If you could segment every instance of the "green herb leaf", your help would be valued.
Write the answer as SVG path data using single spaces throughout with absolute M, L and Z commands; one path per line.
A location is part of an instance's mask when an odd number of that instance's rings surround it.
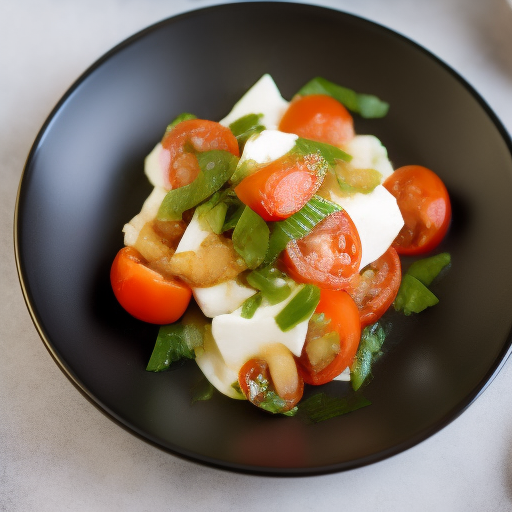
M 192 397 L 192 403 L 199 401 L 205 401 L 210 400 L 213 396 L 214 391 L 214 387 L 204 376 L 192 389 L 193 396 Z
M 302 87 L 297 93 L 302 96 L 317 94 L 325 94 L 332 97 L 341 103 L 348 109 L 359 114 L 364 118 L 377 118 L 384 117 L 387 113 L 389 109 L 389 104 L 372 95 L 357 93 L 350 89 L 340 86 L 321 77 L 316 77 Z
M 262 300 L 262 293 L 257 293 L 247 299 L 246 299 L 242 305 L 242 309 L 241 316 L 242 318 L 249 319 L 253 317 L 256 311 L 261 304 Z
M 268 248 L 269 240 L 269 229 L 266 223 L 261 217 L 248 207 L 245 208 L 233 232 L 232 239 L 234 248 L 242 257 L 249 268 L 253 269 L 260 265 L 263 261 Z
M 318 393 L 310 397 L 301 401 L 298 406 L 298 415 L 313 423 L 317 423 L 323 421 L 346 414 L 367 406 L 372 404 L 371 402 L 359 394 L 354 394 L 347 397 L 337 397 L 329 396 L 324 393 Z
M 172 130 L 175 126 L 183 121 L 195 119 L 197 119 L 197 118 L 194 114 L 188 113 L 182 113 L 176 117 L 166 128 L 165 134 Z
M 437 297 L 420 281 L 411 275 L 406 273 L 402 278 L 402 282 L 394 302 L 394 307 L 396 311 L 403 311 L 404 314 L 408 316 L 412 313 L 418 313 L 424 310 L 428 307 L 436 305 L 439 301 Z
M 370 326 L 367 326 L 363 331 L 356 356 L 351 366 L 351 383 L 354 390 L 358 390 L 361 386 L 371 375 L 371 369 L 372 365 L 381 354 L 381 349 L 386 337 L 386 333 L 381 324 L 378 322 Z
M 419 260 L 413 263 L 406 273 L 417 279 L 426 286 L 430 285 L 432 281 L 436 278 L 443 268 L 450 264 L 451 258 L 449 253 L 439 253 L 441 254 Z
M 314 227 L 326 217 L 331 214 L 342 209 L 340 206 L 319 196 L 314 196 L 303 208 L 285 220 L 273 223 L 272 230 L 269 241 L 269 247 L 263 263 L 266 266 L 272 264 L 290 241 L 302 238 L 311 232 Z
M 235 228 L 245 208 L 244 204 L 240 202 L 240 204 L 235 206 L 229 204 L 224 224 L 222 228 L 223 233 L 227 231 Z
M 263 116 L 263 114 L 247 114 L 230 124 L 229 127 L 239 144 L 241 152 L 246 141 L 253 135 L 259 133 L 265 129 L 265 126 L 260 124 L 259 121 Z
M 172 363 L 184 359 L 195 359 L 194 348 L 202 345 L 203 339 L 201 331 L 196 327 L 192 325 L 172 324 L 160 327 L 154 349 L 146 369 L 147 371 L 158 372 L 166 370 L 170 367 Z
M 248 283 L 254 288 L 260 290 L 263 296 L 271 305 L 276 304 L 286 299 L 290 294 L 292 290 L 290 285 L 288 276 L 283 272 L 274 267 L 270 266 L 255 270 L 248 274 L 246 278 Z
M 311 284 L 305 284 L 302 288 L 278 314 L 275 318 L 275 320 L 280 329 L 285 332 L 290 330 L 298 324 L 305 320 L 309 319 L 315 310 L 320 300 L 320 288 Z
M 158 220 L 181 220 L 183 212 L 196 206 L 222 187 L 226 183 L 233 173 L 238 162 L 238 158 L 227 151 L 215 150 L 196 154 L 201 171 L 195 180 L 188 185 L 168 191 L 159 209 L 157 217 Z
M 319 155 L 327 162 L 329 166 L 334 167 L 339 159 L 346 162 L 350 162 L 353 157 L 339 148 L 329 144 L 298 137 L 292 151 L 296 152 L 302 155 L 315 154 Z

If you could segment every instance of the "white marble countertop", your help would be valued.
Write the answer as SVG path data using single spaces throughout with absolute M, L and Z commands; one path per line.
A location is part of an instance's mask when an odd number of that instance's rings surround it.
M 302 478 L 273 478 L 239 475 L 198 465 L 165 453 L 124 431 L 83 398 L 54 363 L 35 330 L 23 300 L 14 263 L 12 228 L 17 188 L 27 154 L 45 118 L 72 82 L 94 61 L 119 42 L 148 25 L 178 13 L 220 3 L 206 0 L 89 0 L 84 2 L 59 0 L 0 0 L 0 210 L 1 250 L 0 267 L 2 298 L 0 329 L 0 511 L 18 511 L 245 510 L 313 510 L 402 511 L 512 511 L 512 365 L 510 361 L 485 392 L 466 412 L 437 434 L 408 451 L 371 466 L 339 474 Z M 474 86 L 512 133 L 512 9 L 506 0 L 326 0 L 307 2 L 347 11 L 390 27 L 421 44 L 450 65 Z

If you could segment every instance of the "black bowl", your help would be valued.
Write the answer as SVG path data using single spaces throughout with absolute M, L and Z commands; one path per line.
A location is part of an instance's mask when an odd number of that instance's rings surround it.
M 363 19 L 329 9 L 285 3 L 243 3 L 203 9 L 160 22 L 123 42 L 87 70 L 63 97 L 43 127 L 32 148 L 22 177 L 16 213 L 16 254 L 22 288 L 33 320 L 48 350 L 73 383 L 102 410 L 126 428 L 169 452 L 222 468 L 263 474 L 300 475 L 339 471 L 371 463 L 400 452 L 429 437 L 453 420 L 480 394 L 510 354 L 512 311 L 512 232 L 507 225 L 512 219 L 512 144 L 501 124 L 481 98 L 463 79 L 427 51 L 396 33 Z M 116 302 L 109 286 L 109 267 L 122 242 L 121 226 L 138 211 L 150 188 L 143 174 L 143 160 L 176 114 L 186 111 L 213 120 L 222 118 L 245 91 L 264 73 L 270 73 L 288 100 L 308 79 L 319 75 L 361 92 L 373 93 L 390 102 L 389 116 L 379 120 L 355 119 L 357 132 L 375 134 L 384 142 L 395 166 L 415 163 L 429 167 L 443 177 L 453 200 L 453 221 L 449 234 L 439 250 L 452 253 L 452 267 L 432 286 L 441 304 L 415 317 L 387 315 L 393 326 L 384 354 L 375 367 L 373 380 L 363 392 L 373 405 L 347 415 L 311 425 L 298 418 L 269 416 L 248 404 L 217 395 L 208 402 L 191 403 L 191 389 L 201 377 L 194 363 L 160 375 L 144 371 L 158 330 L 126 315 Z M 334 383 L 327 386 L 329 394 L 347 394 L 347 384 Z

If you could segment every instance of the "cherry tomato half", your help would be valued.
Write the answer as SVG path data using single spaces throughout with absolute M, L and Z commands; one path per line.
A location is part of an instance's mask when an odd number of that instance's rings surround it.
M 190 184 L 197 176 L 200 171 L 195 152 L 203 152 L 211 150 L 226 150 L 239 157 L 239 147 L 236 138 L 228 128 L 210 120 L 192 119 L 180 122 L 163 136 L 162 143 L 163 148 L 169 151 L 167 180 L 169 188 L 173 189 Z
M 349 289 L 352 277 L 358 274 L 361 257 L 361 244 L 357 229 L 345 210 L 331 214 L 319 223 L 308 235 L 301 239 L 289 242 L 283 254 L 283 262 L 290 276 L 297 281 L 315 284 L 322 288 L 344 290 Z
M 339 146 L 351 140 L 354 136 L 353 118 L 344 106 L 333 98 L 327 95 L 307 95 L 309 96 L 298 97 L 291 102 L 280 123 L 279 130 L 285 132 L 297 134 L 301 137 L 327 143 L 335 146 Z
M 285 412 L 291 409 L 299 402 L 303 395 L 304 383 L 300 375 L 298 380 L 299 384 L 293 394 L 281 397 L 277 394 L 273 386 L 270 374 L 268 363 L 263 359 L 249 359 L 241 368 L 239 372 L 238 380 L 241 390 L 249 401 L 258 407 L 273 413 L 278 413 Z
M 401 265 L 399 257 L 396 250 L 391 246 L 382 256 L 363 269 L 354 287 L 350 292 L 359 310 L 361 328 L 374 323 L 386 312 L 393 302 L 398 292 L 401 281 Z
M 244 179 L 235 187 L 235 191 L 240 200 L 258 214 L 266 221 L 276 221 L 284 219 L 301 209 L 320 187 L 322 180 L 319 175 L 316 167 L 319 163 L 319 157 L 315 155 L 300 156 L 296 155 L 285 155 L 262 168 Z
M 111 283 L 115 296 L 123 308 L 134 317 L 145 322 L 157 324 L 168 324 L 176 321 L 183 315 L 190 301 L 192 293 L 188 286 L 178 281 L 165 279 L 158 273 L 146 266 L 144 260 L 138 251 L 131 247 L 124 247 L 117 254 L 112 265 L 110 275 Z
M 326 319 L 331 321 L 326 325 L 326 333 L 315 333 L 309 329 L 305 344 L 298 362 L 299 373 L 307 384 L 320 385 L 329 382 L 351 364 L 356 353 L 360 341 L 361 331 L 358 308 L 348 293 L 344 291 L 322 289 L 320 297 L 320 301 L 314 313 L 323 313 Z M 339 335 L 339 345 L 330 343 L 328 338 L 323 338 L 322 335 L 334 331 Z
M 395 196 L 405 224 L 393 243 L 394 246 L 399 254 L 412 255 L 425 253 L 435 248 L 441 241 L 448 230 L 451 218 L 451 204 L 447 190 L 443 182 L 433 171 L 421 166 L 412 165 L 399 168 L 390 176 L 386 180 L 383 184 L 389 192 Z

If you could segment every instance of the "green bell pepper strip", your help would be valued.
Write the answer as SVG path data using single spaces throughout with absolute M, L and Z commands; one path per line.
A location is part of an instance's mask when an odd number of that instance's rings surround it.
M 226 151 L 218 150 L 213 150 L 196 154 L 200 169 L 199 174 L 195 180 L 188 185 L 175 189 L 169 191 L 164 198 L 157 215 L 157 219 L 169 221 L 181 220 L 183 212 L 196 206 L 220 189 L 229 179 L 235 170 L 238 161 L 237 157 Z
M 268 248 L 270 231 L 265 221 L 255 212 L 246 206 L 235 227 L 232 236 L 233 246 L 236 251 L 244 260 L 248 268 L 253 269 L 259 266 L 263 261 Z
M 302 96 L 317 94 L 324 94 L 332 97 L 341 103 L 348 109 L 360 115 L 364 118 L 380 118 L 385 116 L 388 112 L 389 108 L 389 104 L 381 100 L 376 96 L 372 95 L 358 93 L 353 90 L 343 87 L 321 77 L 316 77 L 304 85 L 297 93 Z
M 300 323 L 311 317 L 317 306 L 320 300 L 320 288 L 311 284 L 305 284 L 302 288 L 278 314 L 275 318 L 276 323 L 283 332 L 289 331 L 290 330 Z

